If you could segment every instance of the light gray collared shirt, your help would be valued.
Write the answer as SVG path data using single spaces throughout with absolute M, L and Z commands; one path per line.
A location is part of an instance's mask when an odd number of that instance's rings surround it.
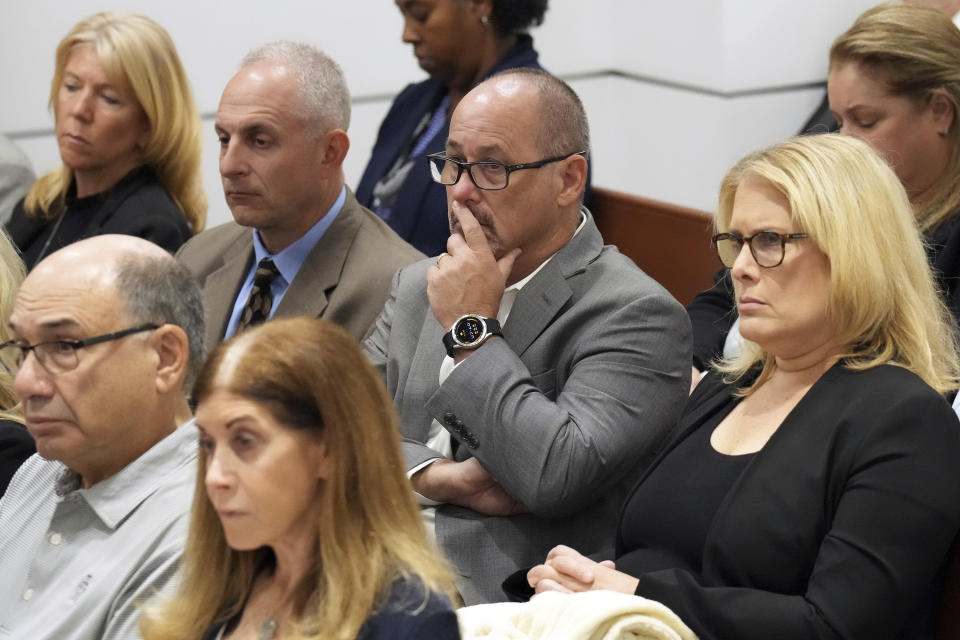
M 175 574 L 185 544 L 196 471 L 197 431 L 192 421 L 173 432 L 119 472 L 89 488 L 80 488 L 79 477 L 60 463 L 33 456 L 24 463 L 13 478 L 0 503 L 0 638 L 43 640 L 115 640 L 139 638 L 136 630 L 139 614 L 137 607 L 165 586 Z

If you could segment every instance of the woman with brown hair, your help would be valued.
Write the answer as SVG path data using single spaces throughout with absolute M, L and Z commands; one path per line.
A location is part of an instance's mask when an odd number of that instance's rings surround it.
M 179 594 L 145 615 L 140 629 L 145 640 L 196 638 L 334 638 L 370 640 L 392 638 L 460 638 L 452 607 L 453 583 L 447 568 L 428 542 L 405 472 L 393 407 L 381 381 L 355 341 L 339 327 L 322 319 L 294 318 L 269 322 L 240 334 L 218 347 L 205 362 L 192 392 L 200 435 L 199 471 Z

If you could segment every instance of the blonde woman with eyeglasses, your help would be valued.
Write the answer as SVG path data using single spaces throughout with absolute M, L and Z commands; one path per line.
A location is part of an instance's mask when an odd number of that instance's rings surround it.
M 633 489 L 620 516 L 615 563 L 597 563 L 566 547 L 557 547 L 525 577 L 536 591 L 614 589 L 659 601 L 671 608 L 702 640 L 933 639 L 944 569 L 950 547 L 960 527 L 960 423 L 941 394 L 958 386 L 958 355 L 950 316 L 935 287 L 909 200 L 895 173 L 863 141 L 829 134 L 794 139 L 748 156 L 731 169 L 722 183 L 715 241 L 720 258 L 731 269 L 745 348 L 703 379 L 693 393 L 673 439 Z

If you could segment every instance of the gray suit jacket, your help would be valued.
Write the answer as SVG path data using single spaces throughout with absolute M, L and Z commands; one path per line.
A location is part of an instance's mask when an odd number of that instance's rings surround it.
M 277 307 L 274 317 L 289 316 L 323 317 L 338 323 L 360 341 L 368 334 L 388 295 L 391 278 L 398 268 L 420 259 L 424 256 L 403 240 L 373 213 L 360 205 L 348 188 L 346 200 L 340 213 L 308 256 Z M 194 236 L 177 254 L 177 258 L 203 283 L 207 344 L 211 348 L 222 340 L 238 292 L 254 258 L 252 229 L 229 222 Z
M 503 599 L 500 583 L 510 572 L 542 561 L 551 547 L 564 542 L 588 554 L 612 554 L 618 512 L 624 497 L 680 415 L 689 387 L 691 336 L 689 321 L 682 307 L 667 292 L 613 247 L 606 247 L 588 211 L 586 225 L 520 292 L 503 329 L 504 340 L 492 339 L 463 361 L 440 386 L 437 379 L 444 354 L 441 328 L 430 311 L 424 274 L 433 261 L 423 261 L 400 270 L 382 315 L 364 347 L 382 374 L 399 410 L 408 469 L 439 455 L 425 446 L 431 421 L 436 418 L 458 442 L 457 461 L 474 455 L 507 492 L 524 504 L 531 513 L 508 517 L 490 517 L 450 504 L 436 509 L 437 540 L 461 574 L 459 585 L 466 604 Z

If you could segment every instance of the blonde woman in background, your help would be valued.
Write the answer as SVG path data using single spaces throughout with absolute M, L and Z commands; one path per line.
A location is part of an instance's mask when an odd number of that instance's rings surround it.
M 98 13 L 78 23 L 58 46 L 49 104 L 55 116 L 56 136 L 63 166 L 37 179 L 6 225 L 29 270 L 45 256 L 70 243 L 91 236 L 116 232 L 145 238 L 172 252 L 205 225 L 206 205 L 200 170 L 202 146 L 199 116 L 185 72 L 169 34 L 150 18 L 134 14 Z
M 383 640 L 427 638 L 445 640 L 460 638 L 452 606 L 453 578 L 428 542 L 405 472 L 393 407 L 380 379 L 353 338 L 331 322 L 305 318 L 274 320 L 242 333 L 216 348 L 204 365 L 192 392 L 200 434 L 199 471 L 179 594 L 145 614 L 140 627 L 144 640 L 250 638 Z
M 9 373 L 5 366 L 0 366 L 0 497 L 4 493 L 12 477 L 24 460 L 36 451 L 33 439 L 24 427 L 20 401 L 13 388 L 13 378 Z M 12 310 L 16 294 L 25 275 L 24 265 L 6 233 L 0 230 L 0 344 L 10 341 L 11 335 L 7 320 Z

